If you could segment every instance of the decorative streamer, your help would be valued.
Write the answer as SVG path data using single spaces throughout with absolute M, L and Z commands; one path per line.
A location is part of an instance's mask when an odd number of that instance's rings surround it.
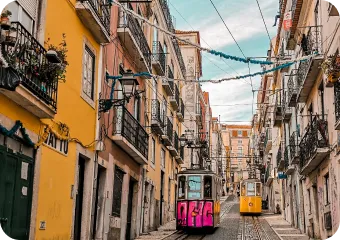
M 23 126 L 22 122 L 19 120 L 17 120 L 14 126 L 9 130 L 8 130 L 0 124 L 0 133 L 8 137 L 13 137 L 13 136 L 20 128 L 20 131 L 23 137 L 23 139 L 29 146 L 34 147 L 35 145 L 32 141 L 29 136 L 26 132 L 26 130 Z

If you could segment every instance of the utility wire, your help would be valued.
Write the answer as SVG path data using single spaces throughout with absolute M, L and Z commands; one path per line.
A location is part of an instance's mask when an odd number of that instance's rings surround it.
M 212 0 L 210 0 L 211 3 L 215 9 L 222 21 L 229 32 L 234 41 L 238 47 L 240 51 L 244 57 L 245 58 L 247 58 L 241 48 L 236 40 L 228 27 L 223 18 L 216 7 Z
M 261 8 L 258 0 L 256 0 L 261 16 L 266 30 L 269 40 L 269 42 L 272 50 L 273 49 L 274 49 L 272 45 L 271 38 L 266 24 Z

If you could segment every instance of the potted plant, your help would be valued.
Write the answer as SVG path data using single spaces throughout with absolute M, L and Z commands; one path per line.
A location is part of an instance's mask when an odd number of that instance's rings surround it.
M 15 44 L 17 40 L 17 32 L 16 28 L 12 27 L 7 31 L 6 30 L 7 34 L 5 40 L 5 44 L 6 44 L 13 47 Z
M 6 10 L 2 12 L 1 15 L 0 22 L 1 28 L 6 29 L 4 30 L 8 30 L 10 27 L 10 21 L 9 17 L 13 16 L 12 15 L 12 13 L 8 10 Z
M 339 56 L 336 54 L 328 57 L 321 65 L 321 67 L 324 73 L 327 77 L 326 87 L 333 87 L 334 83 L 340 78 L 340 56 Z
M 47 85 L 51 84 L 56 81 L 65 81 L 66 73 L 66 69 L 69 64 L 67 61 L 67 51 L 66 36 L 64 33 L 62 37 L 63 38 L 61 43 L 57 46 L 49 43 L 50 39 L 48 39 L 46 43 L 48 51 L 47 50 L 46 58 L 48 61 L 41 65 L 39 76 L 40 74 L 40 77 L 41 81 L 46 83 Z

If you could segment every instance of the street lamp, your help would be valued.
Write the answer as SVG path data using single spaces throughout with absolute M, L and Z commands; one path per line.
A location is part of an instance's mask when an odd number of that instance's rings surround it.
M 124 72 L 122 78 L 119 79 L 120 82 L 122 87 L 124 97 L 129 103 L 129 99 L 135 95 L 135 93 L 136 89 L 139 84 L 135 77 L 134 78 L 132 70 L 128 69 L 125 73 Z

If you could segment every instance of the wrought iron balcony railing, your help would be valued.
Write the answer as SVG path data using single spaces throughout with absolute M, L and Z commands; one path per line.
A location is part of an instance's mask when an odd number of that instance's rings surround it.
M 184 118 L 185 106 L 183 101 L 181 97 L 179 100 L 179 109 L 177 113 L 177 118 L 178 116 L 179 121 L 184 121 Z
M 297 69 L 293 69 L 290 74 L 288 80 L 287 84 L 288 90 L 287 97 L 288 107 L 295 107 L 297 103 L 297 99 L 298 89 L 299 87 L 297 83 Z
M 278 169 L 282 169 L 283 168 L 282 159 L 282 148 L 281 144 L 282 146 L 281 142 L 276 156 L 277 165 Z
M 142 30 L 140 25 L 137 20 L 130 15 L 125 13 L 122 11 L 120 11 L 120 15 L 119 28 L 128 28 L 130 31 L 134 39 L 137 46 L 142 54 L 148 68 L 151 69 L 151 51 L 149 47 L 148 43 L 145 37 L 143 30 Z
M 173 141 L 173 145 L 176 150 L 179 151 L 179 146 L 180 146 L 179 142 L 179 138 L 177 133 L 175 130 L 174 133 L 173 138 L 174 136 Z
M 336 127 L 337 130 L 340 130 L 340 82 L 338 81 L 337 80 L 334 84 L 334 97 L 335 111 Z
M 161 72 L 164 73 L 165 73 L 166 67 L 166 54 L 164 52 L 163 47 L 162 47 L 160 42 L 158 41 L 154 41 L 153 43 L 152 60 L 155 62 L 159 63 Z
M 322 31 L 321 26 L 310 26 L 308 32 L 306 36 L 306 41 L 302 40 L 301 45 L 301 47 L 305 55 L 317 54 L 318 55 L 322 54 Z
M 329 146 L 328 128 L 328 124 L 326 120 L 321 119 L 317 116 L 314 116 L 313 120 L 308 125 L 305 130 L 305 133 L 299 145 L 300 149 L 300 165 L 301 169 L 305 167 L 309 162 L 312 158 L 318 157 L 318 150 L 322 148 L 328 148 Z
M 174 95 L 170 97 L 170 103 L 176 112 L 178 110 L 179 106 L 179 96 L 180 98 L 179 90 L 177 84 L 174 84 Z
M 178 42 L 178 40 L 176 39 L 171 40 L 173 41 L 174 49 L 175 49 L 175 53 L 177 57 L 180 67 L 183 77 L 186 78 L 186 69 L 183 58 Z
M 168 64 L 167 69 L 167 75 L 169 79 L 173 80 L 174 79 L 174 75 L 172 70 L 170 66 Z
M 165 131 L 165 136 L 163 137 L 164 143 L 167 146 L 169 146 L 173 144 L 172 142 L 173 140 L 173 124 L 168 116 L 167 118 L 166 116 L 166 122 L 165 129 L 164 133 Z
M 268 152 L 272 146 L 272 130 L 271 128 L 267 128 L 265 138 L 264 145 L 266 149 L 266 152 Z
M 298 160 L 299 154 L 298 137 L 298 135 L 296 131 L 292 133 L 289 139 L 289 143 L 290 159 L 290 164 L 297 164 L 299 159 Z
M 80 0 L 80 2 L 88 2 L 93 9 L 98 18 L 101 22 L 104 27 L 105 27 L 106 31 L 110 32 L 110 24 L 111 12 L 111 8 L 108 4 L 106 0 Z
M 58 79 L 46 79 L 42 78 L 47 74 L 40 74 L 50 68 L 47 66 L 50 64 L 46 58 L 46 49 L 33 37 L 31 33 L 27 31 L 21 23 L 17 22 L 12 22 L 11 27 L 11 31 L 14 37 L 13 41 L 6 41 L 2 44 L 2 48 L 1 50 L 5 59 L 21 78 L 21 84 L 26 88 L 34 95 L 45 103 L 56 112 L 57 107 Z
M 289 122 L 291 118 L 292 114 L 292 109 L 293 108 L 289 107 L 288 96 L 288 91 L 283 91 L 283 102 L 282 100 L 283 104 L 282 105 L 283 119 L 285 122 Z
M 151 114 L 152 126 L 154 130 L 160 134 L 162 134 L 164 126 L 165 126 L 165 110 L 163 109 L 161 109 L 161 107 L 160 103 L 158 99 L 154 99 L 152 100 L 151 101 Z
M 284 152 L 284 168 L 287 169 L 289 165 L 289 146 L 286 146 Z
M 148 157 L 148 144 L 149 136 L 144 128 L 124 106 L 119 106 L 116 110 L 116 115 L 114 119 L 113 128 L 113 134 L 122 136 L 131 144 L 147 159 Z

